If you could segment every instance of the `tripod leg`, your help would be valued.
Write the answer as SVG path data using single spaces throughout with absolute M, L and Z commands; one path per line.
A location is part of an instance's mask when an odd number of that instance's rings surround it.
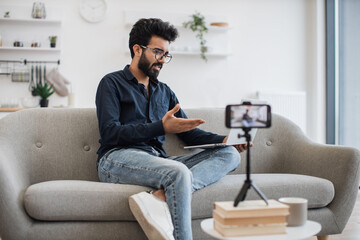
M 251 186 L 251 182 L 245 181 L 241 189 L 234 202 L 234 207 L 236 207 L 240 201 L 244 201 L 246 197 L 247 193 L 247 192 Z
M 268 199 L 266 197 L 254 183 L 251 183 L 251 185 L 257 193 L 266 203 L 266 205 L 270 205 L 268 203 Z

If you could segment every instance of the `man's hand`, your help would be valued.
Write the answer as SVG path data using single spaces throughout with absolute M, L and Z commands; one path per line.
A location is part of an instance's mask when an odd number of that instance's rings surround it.
M 163 126 L 165 133 L 179 133 L 188 131 L 196 128 L 197 127 L 201 124 L 205 123 L 205 121 L 201 119 L 189 119 L 177 118 L 173 115 L 180 110 L 180 106 L 178 103 L 174 108 L 167 112 L 162 119 Z
M 237 150 L 239 153 L 246 151 L 248 148 L 247 143 L 244 144 L 234 145 L 233 145 Z M 223 141 L 223 143 L 226 143 L 227 142 L 228 136 L 226 136 Z M 253 145 L 252 141 L 251 143 L 250 141 L 250 147 L 254 146 Z

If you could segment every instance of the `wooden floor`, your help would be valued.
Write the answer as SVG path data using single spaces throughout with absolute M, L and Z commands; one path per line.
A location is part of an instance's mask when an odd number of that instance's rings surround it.
M 360 191 L 359 191 L 356 203 L 354 209 L 350 218 L 342 234 L 335 235 L 331 235 L 329 236 L 329 240 L 360 240 Z M 307 240 L 314 240 L 318 239 L 315 237 L 311 238 Z

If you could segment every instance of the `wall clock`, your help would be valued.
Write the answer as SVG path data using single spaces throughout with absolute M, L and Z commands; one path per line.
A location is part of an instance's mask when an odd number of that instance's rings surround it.
M 80 7 L 80 14 L 82 18 L 91 23 L 95 23 L 103 21 L 106 15 L 107 9 L 107 4 L 105 0 L 81 0 Z

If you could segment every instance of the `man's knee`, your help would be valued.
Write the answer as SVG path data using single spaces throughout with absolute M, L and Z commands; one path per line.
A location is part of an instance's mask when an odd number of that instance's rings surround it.
M 187 166 L 182 163 L 178 162 L 176 163 L 178 164 L 174 164 L 169 171 L 169 176 L 172 182 L 179 181 L 183 183 L 184 184 L 189 184 L 191 185 L 192 178 L 192 174 L 190 170 L 187 167 Z
M 225 161 L 228 162 L 225 164 L 228 164 L 233 167 L 234 170 L 240 165 L 241 159 L 240 153 L 236 150 L 236 148 L 232 146 L 228 146 L 223 149 L 222 154 L 224 154 Z

